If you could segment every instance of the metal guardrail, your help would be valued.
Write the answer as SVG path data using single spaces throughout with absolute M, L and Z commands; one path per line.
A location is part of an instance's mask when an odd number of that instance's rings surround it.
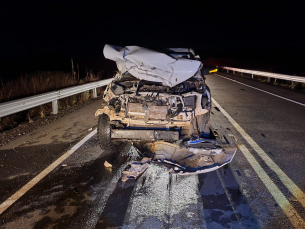
M 97 97 L 96 88 L 104 86 L 111 82 L 114 78 L 99 81 L 71 87 L 51 92 L 36 95 L 29 97 L 24 98 L 3 103 L 0 103 L 0 118 L 25 110 L 42 105 L 47 103 L 52 102 L 52 108 L 53 114 L 58 114 L 58 100 L 67 97 L 87 91 L 93 90 L 93 97 Z
M 244 69 L 234 68 L 224 66 L 218 67 L 227 70 L 227 73 L 229 73 L 229 70 L 233 71 L 233 75 L 234 74 L 236 73 L 234 72 L 247 73 L 252 75 L 252 80 L 254 75 L 268 77 L 268 82 L 270 82 L 270 78 L 280 79 L 289 81 L 296 82 L 305 83 L 305 77 L 299 76 L 295 76 L 280 74 L 267 72 L 248 70 Z

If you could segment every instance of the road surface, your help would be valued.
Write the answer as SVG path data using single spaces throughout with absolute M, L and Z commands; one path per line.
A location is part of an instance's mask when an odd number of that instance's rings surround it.
M 238 145 L 238 150 L 231 164 L 227 167 L 205 174 L 186 176 L 171 174 L 161 167 L 153 163 L 136 182 L 123 183 L 120 179 L 123 170 L 136 152 L 130 143 L 121 148 L 121 156 L 116 157 L 99 149 L 95 131 L 97 120 L 93 113 L 104 104 L 101 97 L 87 106 L 15 140 L 0 148 L 0 228 L 143 228 L 300 228 L 305 227 L 305 114 L 305 95 L 223 73 L 207 75 L 207 83 L 211 89 L 213 100 L 211 120 L 211 126 L 217 132 L 225 134 L 228 140 Z M 102 166 L 106 160 L 114 165 L 111 169 Z

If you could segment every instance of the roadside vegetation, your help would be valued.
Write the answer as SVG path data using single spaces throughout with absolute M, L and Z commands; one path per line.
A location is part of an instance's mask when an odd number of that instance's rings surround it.
M 30 74 L 25 74 L 14 80 L 6 82 L 7 83 L 0 82 L 0 103 L 39 94 L 86 83 L 101 80 L 103 79 L 103 72 L 99 72 L 95 74 L 91 71 L 87 71 L 85 77 L 81 78 L 76 74 L 73 77 L 71 73 L 56 71 L 40 71 Z M 0 118 L 0 132 L 13 128 L 26 121 L 31 123 L 35 117 L 45 118 L 47 116 L 52 114 L 52 105 L 50 103 L 37 107 L 5 117 Z M 92 97 L 92 92 L 90 91 L 72 96 L 59 100 L 59 111 L 79 103 L 86 101 Z M 97 91 L 98 95 L 102 94 L 104 88 L 98 88 Z

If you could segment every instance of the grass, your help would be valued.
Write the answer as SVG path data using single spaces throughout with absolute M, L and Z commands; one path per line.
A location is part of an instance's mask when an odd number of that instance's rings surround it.
M 91 71 L 87 72 L 87 76 L 78 80 L 77 77 L 72 77 L 71 73 L 56 71 L 39 71 L 34 73 L 21 75 L 20 77 L 15 80 L 6 82 L 7 83 L 0 82 L 0 103 L 39 94 L 85 83 L 97 81 L 103 79 L 103 72 L 95 74 Z M 27 121 L 32 122 L 32 118 L 39 116 L 43 118 L 52 113 L 52 107 L 50 103 L 21 112 L 6 117 L 0 118 L 0 132 L 16 127 L 22 122 Z M 88 100 L 92 96 L 90 92 L 86 92 L 72 96 L 59 100 L 59 109 L 63 109 L 72 106 L 77 103 Z M 97 93 L 101 95 L 102 89 L 98 88 Z

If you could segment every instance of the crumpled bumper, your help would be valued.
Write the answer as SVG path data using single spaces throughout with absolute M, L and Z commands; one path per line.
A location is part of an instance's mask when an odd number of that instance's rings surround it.
M 237 148 L 231 145 L 227 146 L 220 146 L 217 141 L 213 140 L 200 139 L 196 141 L 190 141 L 183 145 L 177 145 L 166 142 L 159 141 L 152 143 L 149 147 L 150 151 L 154 154 L 153 160 L 165 164 L 169 166 L 169 172 L 176 173 L 181 175 L 194 174 L 206 173 L 218 169 L 223 166 L 231 162 L 236 152 Z

